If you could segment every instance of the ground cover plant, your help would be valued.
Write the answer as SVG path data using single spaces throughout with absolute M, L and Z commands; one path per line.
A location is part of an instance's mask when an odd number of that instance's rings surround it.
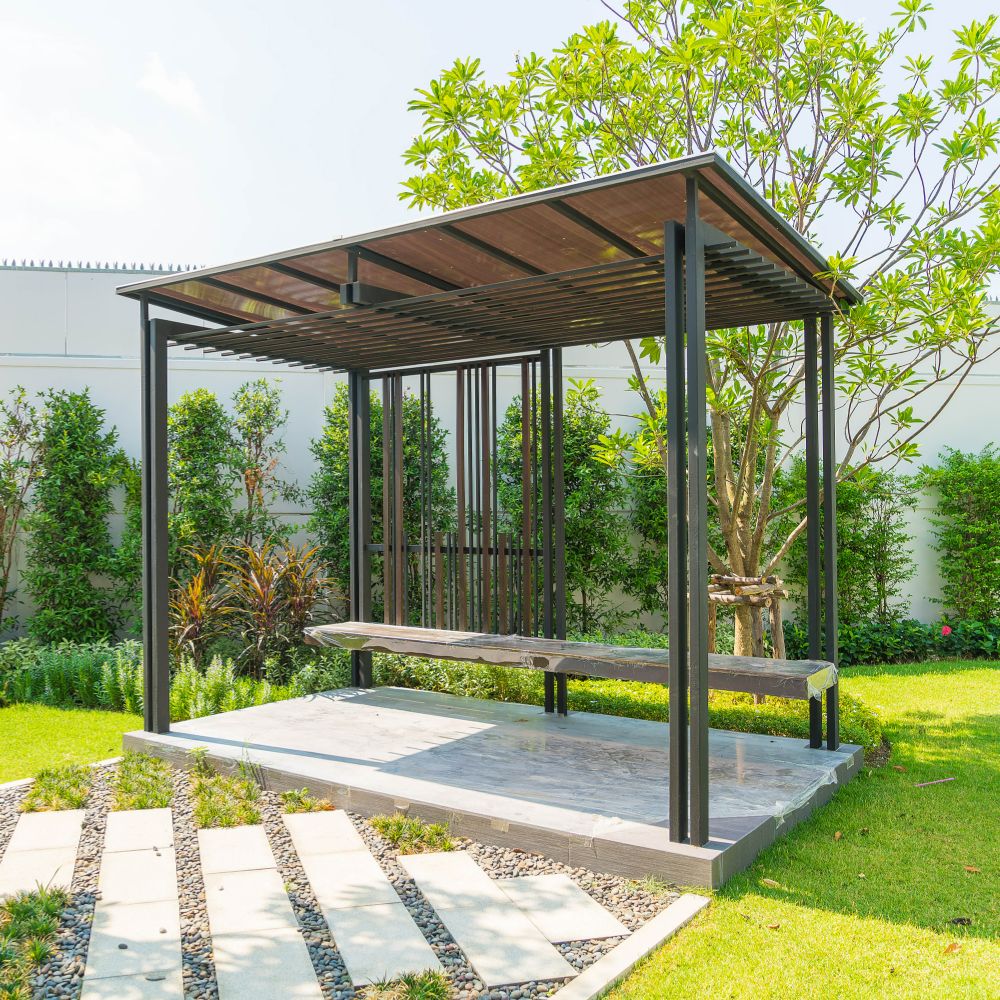
M 402 854 L 411 854 L 440 851 L 451 851 L 455 846 L 446 825 L 425 822 L 418 817 L 412 817 L 399 813 L 391 815 L 381 815 L 372 817 L 369 821 L 375 831 Z
M 304 787 L 300 789 L 290 789 L 281 793 L 283 811 L 288 814 L 324 811 L 329 811 L 334 808 L 331 802 L 327 799 L 314 796 L 310 793 L 309 789 Z
M 125 810 L 165 808 L 170 806 L 173 798 L 173 787 L 170 764 L 160 758 L 134 751 L 125 751 L 112 779 L 112 810 Z
M 31 812 L 76 809 L 81 809 L 85 806 L 92 782 L 92 771 L 88 767 L 81 765 L 65 765 L 60 767 L 46 768 L 38 772 L 21 803 L 21 812 Z
M 430 970 L 420 973 L 407 973 L 395 981 L 374 984 L 363 992 L 364 1000 L 448 1000 L 451 995 L 451 988 L 448 978 L 442 973 L 435 970 Z
M 655 954 L 612 994 L 613 1000 L 660 1000 L 666 982 L 672 997 L 782 998 L 831 996 L 846 1000 L 985 997 L 1000 996 L 1000 840 L 988 833 L 1000 828 L 1000 675 L 995 664 L 972 661 L 857 667 L 844 675 L 843 690 L 880 713 L 892 751 L 887 765 L 867 768 L 809 820 L 795 828 L 716 894 L 713 905 L 676 939 Z
M 61 889 L 41 888 L 37 891 L 19 893 L 0 902 L 0 995 L 8 1000 L 28 1000 L 33 996 L 32 983 L 34 971 L 47 961 L 52 952 L 60 916 L 68 902 L 68 895 Z
M 202 748 L 196 748 L 191 754 L 192 761 L 191 782 L 195 824 L 199 828 L 228 827 L 259 824 L 261 817 L 259 806 L 260 786 L 248 766 L 241 766 L 236 775 L 225 775 L 214 772 L 207 760 L 207 752 Z

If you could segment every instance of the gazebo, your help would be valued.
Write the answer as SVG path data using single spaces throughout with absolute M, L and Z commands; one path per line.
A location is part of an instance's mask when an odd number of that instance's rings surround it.
M 666 833 L 661 832 L 662 871 L 716 884 L 750 860 L 787 820 L 801 818 L 860 766 L 859 748 L 839 746 L 837 658 L 834 320 L 861 297 L 847 283 L 828 279 L 828 264 L 724 160 L 708 153 L 525 194 L 380 230 L 220 267 L 153 278 L 118 289 L 140 303 L 142 350 L 145 733 L 134 742 L 167 754 L 209 732 L 169 725 L 167 517 L 167 371 L 168 345 L 346 373 L 350 392 L 350 623 L 314 630 L 313 641 L 334 641 L 351 649 L 354 692 L 371 689 L 373 649 L 535 668 L 545 671 L 544 719 L 570 733 L 578 716 L 567 718 L 566 674 L 579 673 L 669 684 L 670 698 Z M 709 656 L 705 331 L 775 322 L 803 323 L 808 530 L 808 662 Z M 562 449 L 564 348 L 665 335 L 668 476 L 665 512 L 669 528 L 669 650 L 640 651 L 566 642 L 566 589 Z M 708 693 L 711 686 L 805 698 L 810 708 L 810 739 L 801 766 L 821 769 L 763 823 L 710 822 Z M 520 523 L 513 529 L 498 518 L 497 478 L 498 372 L 520 379 L 522 470 Z M 455 407 L 451 448 L 457 499 L 452 531 L 436 530 L 430 499 L 430 415 L 442 410 L 434 395 Z M 410 538 L 403 529 L 403 386 L 418 395 L 421 415 L 420 454 L 419 533 Z M 370 496 L 370 391 L 382 391 L 382 538 L 373 538 Z M 623 839 L 602 861 L 609 869 L 650 870 L 651 842 Z M 455 807 L 397 789 L 388 798 L 456 819 Z M 477 829 L 513 838 L 511 820 L 479 811 Z M 520 828 L 543 829 L 551 848 L 554 827 L 539 819 Z M 191 316 L 197 324 L 153 315 L 162 309 Z M 754 780 L 741 764 L 742 783 Z

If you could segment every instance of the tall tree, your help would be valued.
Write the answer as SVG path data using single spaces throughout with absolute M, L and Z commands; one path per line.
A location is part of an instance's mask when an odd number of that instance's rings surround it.
M 854 280 L 866 296 L 865 304 L 838 318 L 836 353 L 842 439 L 839 475 L 915 457 L 918 437 L 947 405 L 974 367 L 998 349 L 988 339 L 998 326 L 985 309 L 986 291 L 1000 268 L 999 124 L 995 110 L 1000 79 L 1000 50 L 995 17 L 955 29 L 952 56 L 942 66 L 916 49 L 931 5 L 921 0 L 901 0 L 877 36 L 816 0 L 635 0 L 613 8 L 614 18 L 583 28 L 549 56 L 521 57 L 503 82 L 487 81 L 478 59 L 459 60 L 410 102 L 423 127 L 405 155 L 415 169 L 400 197 L 414 205 L 450 208 L 715 148 L 727 157 L 800 233 L 826 251 L 833 276 Z M 710 333 L 706 363 L 718 521 L 724 544 L 709 551 L 713 567 L 748 576 L 773 569 L 806 526 L 802 515 L 776 547 L 768 546 L 768 525 L 780 514 L 771 504 L 775 472 L 802 443 L 801 428 L 790 417 L 804 387 L 801 335 L 786 324 Z M 630 346 L 640 395 L 649 406 L 644 364 L 660 364 L 663 344 L 655 337 Z M 749 650 L 749 614 L 737 620 L 737 652 Z

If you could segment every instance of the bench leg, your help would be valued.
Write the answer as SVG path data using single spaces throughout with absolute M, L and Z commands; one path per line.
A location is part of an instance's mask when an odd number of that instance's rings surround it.
M 351 664 L 352 686 L 362 688 L 372 688 L 372 656 L 370 652 L 358 651 L 351 651 Z
M 809 725 L 810 737 L 809 744 L 810 748 L 819 748 L 822 746 L 823 714 L 823 703 L 821 698 L 814 698 L 810 697 L 808 700 L 809 704 Z
M 840 744 L 839 723 L 839 684 L 835 684 L 826 691 L 826 714 L 827 750 L 837 750 Z
M 555 675 L 547 672 L 544 675 L 544 711 L 552 714 L 555 710 Z
M 556 701 L 558 714 L 564 716 L 568 716 L 567 674 L 556 674 L 556 692 L 557 696 Z

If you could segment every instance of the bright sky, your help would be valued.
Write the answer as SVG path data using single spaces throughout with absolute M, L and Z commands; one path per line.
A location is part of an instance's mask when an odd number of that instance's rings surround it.
M 459 56 L 479 55 L 491 77 L 504 74 L 517 52 L 548 51 L 581 25 L 607 15 L 599 0 L 420 0 L 283 0 L 171 0 L 165 4 L 117 0 L 0 0 L 0 257 L 213 264 L 324 240 L 402 221 L 410 213 L 396 197 L 407 169 L 401 157 L 420 121 L 405 109 L 411 94 Z M 955 22 L 991 14 L 996 0 L 955 0 L 935 14 L 924 52 L 948 51 Z M 886 17 L 888 0 L 833 0 L 836 7 L 854 17 Z

